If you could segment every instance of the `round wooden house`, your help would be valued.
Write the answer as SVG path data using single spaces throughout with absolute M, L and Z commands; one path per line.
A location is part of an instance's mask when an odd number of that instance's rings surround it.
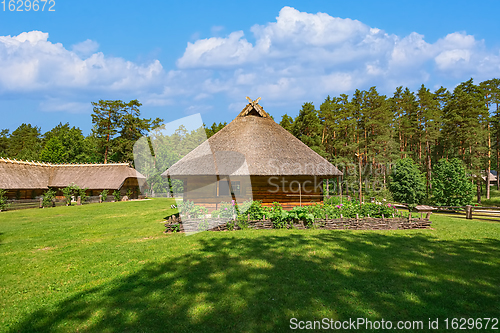
M 256 101 L 251 101 L 233 121 L 189 153 L 163 173 L 163 177 L 182 180 L 184 184 L 184 200 L 189 200 L 213 210 L 222 202 L 240 201 L 249 199 L 260 200 L 265 205 L 270 205 L 274 202 L 280 202 L 286 210 L 295 207 L 323 201 L 323 181 L 343 175 L 337 168 L 275 122 Z

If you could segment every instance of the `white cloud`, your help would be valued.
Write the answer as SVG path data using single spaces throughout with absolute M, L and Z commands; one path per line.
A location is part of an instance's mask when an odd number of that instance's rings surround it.
M 74 45 L 72 47 L 73 52 L 74 52 L 84 57 L 90 55 L 94 53 L 98 50 L 99 46 L 100 45 L 96 42 L 89 39 L 85 41 Z
M 225 30 L 220 26 L 212 26 L 212 38 L 200 39 L 197 32 L 188 43 L 183 55 L 176 62 L 177 68 L 167 71 L 157 59 L 147 63 L 130 62 L 122 58 L 108 56 L 98 51 L 99 45 L 90 39 L 66 48 L 62 44 L 49 41 L 48 33 L 37 31 L 25 32 L 17 36 L 0 36 L 0 95 L 13 94 L 39 95 L 48 98 L 40 107 L 45 110 L 57 109 L 56 102 L 61 104 L 60 111 L 81 110 L 76 103 L 89 99 L 81 96 L 108 96 L 112 98 L 138 98 L 144 105 L 178 107 L 188 113 L 212 110 L 212 104 L 224 99 L 232 112 L 245 104 L 244 96 L 261 97 L 268 105 L 297 106 L 305 101 L 322 100 L 325 96 L 352 92 L 355 88 L 366 89 L 375 84 L 381 92 L 390 93 L 399 85 L 417 88 L 423 83 L 431 87 L 440 86 L 442 81 L 475 78 L 476 82 L 500 75 L 500 51 L 487 50 L 483 41 L 463 32 L 452 32 L 431 44 L 422 35 L 415 31 L 406 36 L 398 36 L 349 18 L 338 18 L 325 13 L 305 13 L 290 7 L 283 7 L 274 22 L 250 27 L 250 39 L 241 31 L 234 31 L 222 36 Z M 223 95 L 225 99 L 212 98 L 217 95 Z
M 222 92 L 234 99 L 241 98 L 242 94 L 262 95 L 263 99 L 268 101 L 313 99 L 332 94 L 348 92 L 354 89 L 375 85 L 382 90 L 393 91 L 395 87 L 401 85 L 418 86 L 432 79 L 443 80 L 472 76 L 480 80 L 500 75 L 500 54 L 485 50 L 484 43 L 463 32 L 450 33 L 434 43 L 427 43 L 423 35 L 414 32 L 406 36 L 397 36 L 355 20 L 333 17 L 325 13 L 314 14 L 302 12 L 290 7 L 284 7 L 274 22 L 250 27 L 255 41 L 250 43 L 243 31 L 235 31 L 224 37 L 214 37 L 190 42 L 177 64 L 180 69 L 213 71 L 212 77 L 207 78 L 200 87 L 203 93 L 213 94 Z
M 89 40 L 73 46 L 73 51 L 65 49 L 62 44 L 49 42 L 47 33 L 36 31 L 22 33 L 17 36 L 0 36 L 0 94 L 12 92 L 38 92 L 42 94 L 79 93 L 91 91 L 110 92 L 144 91 L 150 89 L 166 75 L 158 59 L 148 64 L 138 64 L 119 58 L 106 56 L 100 52 L 91 54 L 86 58 L 80 55 L 96 49 L 98 44 Z

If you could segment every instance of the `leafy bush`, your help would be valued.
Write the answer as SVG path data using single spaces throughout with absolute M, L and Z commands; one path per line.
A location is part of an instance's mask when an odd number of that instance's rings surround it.
M 462 206 L 472 204 L 473 192 L 474 186 L 467 174 L 462 161 L 456 158 L 449 161 L 442 159 L 435 165 L 433 172 L 432 187 L 434 203 L 439 206 Z
M 62 189 L 59 189 L 62 191 L 65 198 L 66 205 L 71 205 L 72 196 L 73 197 L 77 198 L 76 197 L 80 196 L 81 198 L 81 203 L 85 202 L 86 201 L 88 197 L 86 194 L 87 188 L 81 188 L 73 183 Z
M 234 199 L 231 203 L 221 202 L 220 207 L 220 215 L 219 213 L 220 218 L 232 219 L 234 215 L 237 215 L 237 207 L 234 201 Z
M 288 218 L 289 220 L 298 222 L 299 221 L 303 221 L 307 223 L 308 225 L 313 223 L 314 221 L 315 215 L 307 208 L 309 207 L 293 207 L 293 209 L 286 214 L 288 214 Z
M 129 187 L 126 193 L 126 197 L 127 195 L 128 199 L 131 199 L 133 194 L 133 190 L 130 188 Z
M 53 205 L 53 200 L 55 197 L 56 193 L 54 190 L 50 189 L 43 194 L 43 196 L 42 203 L 43 207 L 52 207 Z
M 276 228 L 286 228 L 287 225 L 289 220 L 288 212 L 283 209 L 280 203 L 276 202 L 273 202 L 273 206 L 268 210 L 267 214 L 268 214 L 270 219 L 273 223 L 273 227 Z
M 405 158 L 397 161 L 394 169 L 390 176 L 389 188 L 395 201 L 410 204 L 419 204 L 424 199 L 426 190 L 425 181 L 417 166 L 411 158 Z
M 340 201 L 341 201 L 339 197 L 337 196 L 332 196 L 328 198 L 325 198 L 324 200 L 324 204 L 327 205 L 337 205 L 341 203 Z
M 7 207 L 7 203 L 6 190 L 0 189 L 0 211 L 3 210 L 5 210 Z
M 261 201 L 250 201 L 250 200 L 242 203 L 239 208 L 239 212 L 243 215 L 248 219 L 248 215 L 250 216 L 250 220 L 262 220 L 266 212 L 266 211 L 262 205 Z
M 206 214 L 208 214 L 208 209 L 203 206 L 195 205 L 193 201 L 186 200 L 181 202 L 178 206 L 178 211 L 185 216 L 189 216 L 193 218 L 196 218 L 205 217 Z
M 115 202 L 119 202 L 121 198 L 121 194 L 120 191 L 116 190 L 113 193 L 113 195 Z
M 102 200 L 104 203 L 107 199 L 109 191 L 107 190 L 103 190 L 100 194 L 102 198 Z

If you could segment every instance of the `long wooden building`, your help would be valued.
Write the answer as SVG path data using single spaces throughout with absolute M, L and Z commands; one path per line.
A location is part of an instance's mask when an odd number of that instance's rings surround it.
M 9 199 L 27 199 L 34 198 L 41 195 L 50 188 L 59 191 L 58 196 L 63 195 L 59 190 L 73 183 L 81 188 L 87 188 L 87 195 L 98 195 L 105 189 L 110 191 L 110 195 L 114 190 L 119 190 L 122 196 L 126 194 L 129 189 L 137 196 L 139 193 L 137 189 L 141 183 L 145 181 L 145 177 L 138 172 L 128 163 L 94 164 L 55 164 L 40 162 L 32 162 L 15 160 L 0 158 L 0 189 L 7 190 L 7 195 Z
M 163 177 L 182 180 L 184 184 L 184 200 L 191 200 L 212 210 L 217 209 L 220 202 L 242 201 L 250 199 L 259 200 L 265 205 L 270 205 L 274 202 L 279 202 L 286 208 L 323 201 L 323 180 L 339 177 L 343 174 L 334 166 L 275 122 L 257 102 L 251 101 L 233 121 L 188 154 L 163 173 Z

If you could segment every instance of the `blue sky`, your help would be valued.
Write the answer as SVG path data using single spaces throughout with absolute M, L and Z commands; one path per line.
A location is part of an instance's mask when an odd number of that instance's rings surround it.
M 423 1 L 413 2 L 391 1 L 300 1 L 217 1 L 203 2 L 181 1 L 172 2 L 160 1 L 81 1 L 55 0 L 55 12 L 11 12 L 0 7 L 0 128 L 16 129 L 23 122 L 42 127 L 43 133 L 61 122 L 80 127 L 86 135 L 91 129 L 91 102 L 101 99 L 138 99 L 143 103 L 142 114 L 146 117 L 161 117 L 167 122 L 200 112 L 205 123 L 231 121 L 246 104 L 245 96 L 262 97 L 261 105 L 278 120 L 284 112 L 295 117 L 303 102 L 314 102 L 317 108 L 327 95 L 351 94 L 356 88 L 365 89 L 375 85 L 382 94 L 391 95 L 400 84 L 416 91 L 422 83 L 433 90 L 442 85 L 449 88 L 472 77 L 476 82 L 500 76 L 500 24 L 497 16 L 500 9 L 499 1 Z

